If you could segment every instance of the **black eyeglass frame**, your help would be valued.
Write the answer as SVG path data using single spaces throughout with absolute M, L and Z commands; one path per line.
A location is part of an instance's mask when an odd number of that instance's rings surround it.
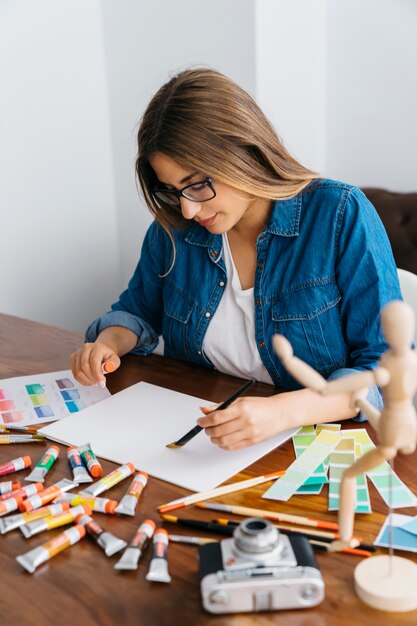
M 206 202 L 216 197 L 216 192 L 213 186 L 213 180 L 211 177 L 207 177 L 201 181 L 197 181 L 186 186 L 178 190 L 174 188 L 171 189 L 166 187 L 154 187 L 151 192 L 154 197 L 159 201 L 165 202 L 173 206 L 180 206 L 180 198 L 183 197 L 193 202 L 199 202 L 201 203 Z M 210 189 L 213 195 L 209 198 L 202 200 L 191 197 L 184 192 L 188 189 L 192 187 L 198 186 L 199 185 L 204 185 Z M 160 198 L 156 195 L 159 192 L 165 194 L 170 194 L 176 197 L 178 200 L 177 204 L 167 202 L 167 201 Z

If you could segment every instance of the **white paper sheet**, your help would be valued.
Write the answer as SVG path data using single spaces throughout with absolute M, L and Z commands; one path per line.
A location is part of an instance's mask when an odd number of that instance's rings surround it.
M 52 372 L 15 377 L 0 380 L 0 424 L 9 425 L 36 425 L 40 423 L 53 421 L 66 417 L 70 414 L 77 413 L 85 408 L 110 396 L 109 391 L 98 386 L 86 387 L 76 382 L 70 370 Z
M 141 469 L 158 478 L 194 491 L 203 491 L 213 488 L 269 452 L 292 436 L 297 429 L 288 430 L 269 440 L 238 451 L 225 451 L 212 444 L 203 431 L 182 448 L 168 449 L 166 444 L 176 441 L 197 424 L 196 420 L 201 413 L 198 406 L 210 404 L 210 402 L 156 386 L 140 382 L 104 400 L 98 404 L 84 409 L 80 415 L 74 415 L 46 427 L 40 431 L 53 440 L 78 446 L 90 442 L 96 455 L 118 463 L 132 462 L 137 469 Z M 276 461 L 270 471 L 283 468 L 277 450 Z

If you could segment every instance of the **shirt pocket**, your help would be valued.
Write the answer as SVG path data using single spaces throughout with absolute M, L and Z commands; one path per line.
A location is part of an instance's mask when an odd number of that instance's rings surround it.
M 285 336 L 291 343 L 295 355 L 322 373 L 334 369 L 335 365 L 343 362 L 346 352 L 346 347 L 343 335 L 342 323 L 338 304 L 341 298 L 337 285 L 333 282 L 326 283 L 319 282 L 295 289 L 280 296 L 274 303 L 272 307 L 272 314 L 274 331 Z
M 178 358 L 183 358 L 189 354 L 189 331 L 191 323 L 191 314 L 195 306 L 178 293 L 171 293 L 169 297 L 164 300 L 164 312 L 162 333 L 167 351 L 167 353 Z

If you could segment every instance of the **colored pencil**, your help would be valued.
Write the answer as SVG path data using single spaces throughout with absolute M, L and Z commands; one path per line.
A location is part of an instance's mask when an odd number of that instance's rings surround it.
M 177 535 L 173 535 L 169 534 L 169 541 L 189 544 L 200 545 L 204 545 L 210 543 L 218 542 L 220 540 L 209 538 L 199 537 L 193 536 Z
M 224 486 L 218 487 L 208 491 L 196 493 L 192 495 L 163 504 L 157 507 L 160 513 L 171 511 L 180 508 L 199 502 L 207 500 L 219 496 L 245 489 L 276 479 L 285 474 L 285 470 L 282 470 L 265 475 L 256 477 Z
M 274 521 L 285 522 L 329 530 L 338 531 L 338 524 L 334 522 L 329 522 L 290 514 L 280 513 L 247 507 L 223 504 L 202 502 L 197 504 L 198 507 L 212 510 L 220 511 L 243 516 L 252 517 L 258 517 Z
M 342 553 L 344 554 L 348 554 L 365 557 L 369 557 L 372 556 L 372 552 L 370 550 L 360 549 L 359 547 L 355 548 L 350 548 L 348 547 L 336 552 L 332 552 L 332 554 Z M 309 542 L 316 551 L 316 549 L 327 552 L 330 552 L 330 547 L 329 543 L 317 540 L 309 539 Z
M 284 533 L 289 532 L 301 534 L 305 536 L 309 539 L 317 539 L 329 544 L 334 540 L 339 539 L 340 535 L 336 533 L 328 531 L 322 531 L 309 528 L 308 531 L 295 526 L 284 526 L 281 524 L 272 524 L 277 528 Z M 229 520 L 222 518 L 218 518 L 212 521 L 217 523 L 236 527 L 240 522 L 236 520 Z M 361 538 L 355 536 L 354 539 L 360 542 L 360 544 L 356 547 L 373 552 L 377 550 L 375 546 L 361 543 L 361 539 Z
M 254 378 L 248 381 L 221 404 L 216 408 L 216 411 L 224 410 L 233 402 L 253 385 L 256 381 Z M 196 435 L 203 430 L 203 427 L 199 425 L 196 425 L 182 437 L 178 441 L 170 443 L 166 447 L 175 449 L 176 448 L 184 446 L 187 443 Z
M 215 523 L 211 522 L 207 522 L 199 520 L 179 518 L 175 517 L 177 516 L 163 514 L 162 513 L 161 518 L 165 521 L 189 527 L 198 528 L 206 531 L 229 536 L 233 535 L 234 527 Z

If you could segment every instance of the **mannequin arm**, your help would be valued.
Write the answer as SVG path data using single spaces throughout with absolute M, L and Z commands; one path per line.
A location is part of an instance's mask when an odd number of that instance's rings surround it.
M 300 383 L 305 387 L 309 388 L 322 393 L 328 384 L 324 378 L 310 366 L 298 358 L 294 356 L 291 344 L 289 342 L 284 336 L 276 334 L 273 338 L 273 346 L 276 353 L 278 355 L 287 371 Z
M 324 395 L 339 393 L 343 392 L 352 393 L 376 384 L 376 385 L 383 386 L 387 385 L 391 378 L 388 370 L 380 366 L 372 370 L 368 370 L 364 371 L 337 379 L 326 384 L 325 388 L 320 392 Z

